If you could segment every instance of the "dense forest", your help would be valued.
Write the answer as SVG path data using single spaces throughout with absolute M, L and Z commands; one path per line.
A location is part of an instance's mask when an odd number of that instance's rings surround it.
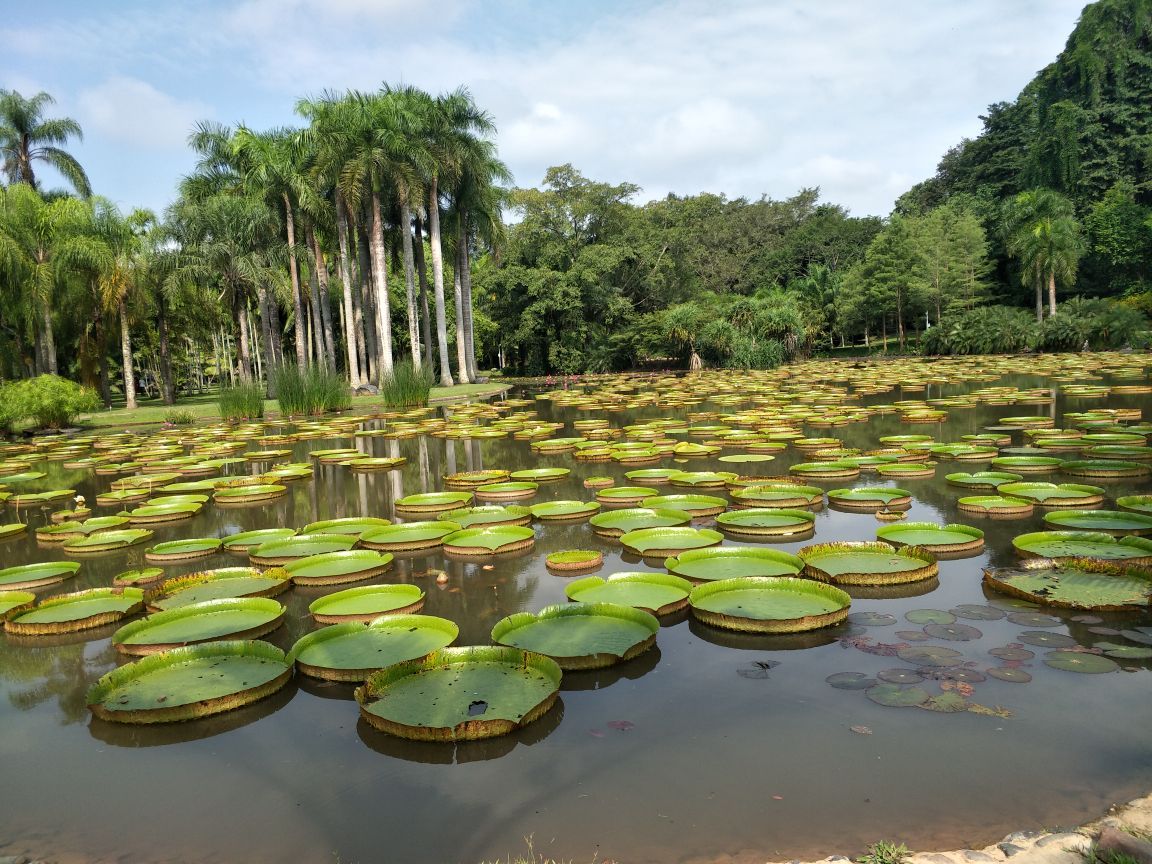
M 94 191 L 67 146 L 82 133 L 75 120 L 51 116 L 52 96 L 0 90 L 0 140 L 5 180 L 0 199 L 0 375 L 8 380 L 56 373 L 92 386 L 107 404 L 145 394 L 172 401 L 179 392 L 255 380 L 274 391 L 277 368 L 316 366 L 344 376 L 353 387 L 382 381 L 400 362 L 430 369 L 442 384 L 473 381 L 495 367 L 512 374 L 578 373 L 658 366 L 769 367 L 799 354 L 868 350 L 964 353 L 1145 345 L 1152 302 L 1152 0 L 1101 0 L 1086 7 L 1064 51 L 1011 102 L 989 106 L 981 134 L 944 153 L 936 173 L 901 196 L 888 218 L 856 216 L 810 187 L 782 200 L 737 198 L 705 193 L 641 203 L 643 189 L 586 177 L 571 163 L 550 168 L 537 187 L 515 187 L 498 154 L 494 122 L 465 89 L 434 96 L 412 87 L 328 93 L 298 102 L 299 127 L 264 130 L 204 123 L 188 139 L 199 161 L 166 213 L 122 212 Z M 45 190 L 36 171 L 51 165 L 71 188 Z

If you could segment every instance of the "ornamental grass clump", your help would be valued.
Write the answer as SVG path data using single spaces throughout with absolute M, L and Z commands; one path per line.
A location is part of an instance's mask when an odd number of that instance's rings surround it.
M 285 364 L 272 373 L 280 412 L 287 416 L 319 415 L 329 411 L 343 411 L 351 407 L 351 395 L 346 381 L 338 374 L 330 370 L 317 367 L 302 368 L 292 364 Z
M 426 366 L 417 367 L 407 360 L 396 364 L 391 374 L 383 377 L 380 384 L 380 395 L 385 407 L 404 407 L 423 406 L 428 403 L 430 392 L 435 380 L 432 371 Z
M 249 382 L 226 388 L 222 388 L 219 394 L 218 403 L 221 417 L 227 421 L 249 420 L 264 417 L 264 391 L 261 384 L 254 382 Z

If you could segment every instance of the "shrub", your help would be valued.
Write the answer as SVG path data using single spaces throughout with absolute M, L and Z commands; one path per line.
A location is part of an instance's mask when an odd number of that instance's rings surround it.
M 4 394 L 5 407 L 11 415 L 10 423 L 19 418 L 31 418 L 37 427 L 57 429 L 71 425 L 77 415 L 97 410 L 100 406 L 100 401 L 95 391 L 67 379 L 54 375 L 42 375 L 9 386 Z
M 317 415 L 329 411 L 348 409 L 352 403 L 347 381 L 338 373 L 317 367 L 307 367 L 303 369 L 291 364 L 285 364 L 277 369 L 273 374 L 279 408 L 283 415 Z
M 219 410 L 222 418 L 227 421 L 245 420 L 261 418 L 264 414 L 264 389 L 262 385 L 256 382 L 240 383 L 236 387 L 221 388 L 218 399 Z
M 1147 318 L 1137 309 L 1127 305 L 1106 300 L 1074 298 L 1058 306 L 1056 315 L 1045 320 L 1039 329 L 1036 343 L 1039 348 L 1050 351 L 1081 350 L 1085 345 L 1094 350 L 1117 348 L 1140 342 L 1142 331 L 1148 326 Z
M 394 366 L 391 376 L 382 378 L 380 386 L 380 395 L 386 407 L 401 407 L 422 406 L 427 404 L 430 392 L 435 380 L 432 370 L 425 366 L 417 368 L 409 361 L 402 361 Z
M 978 354 L 1015 353 L 1032 348 L 1036 335 L 1036 324 L 1031 314 L 1025 310 L 999 306 L 989 306 L 947 316 L 936 326 L 925 332 L 921 340 L 922 352 L 926 354 Z

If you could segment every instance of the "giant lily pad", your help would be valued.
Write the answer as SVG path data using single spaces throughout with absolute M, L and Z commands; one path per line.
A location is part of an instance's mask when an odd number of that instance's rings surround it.
M 573 603 L 546 607 L 538 613 L 516 613 L 498 621 L 493 627 L 492 638 L 495 643 L 551 656 L 565 670 L 602 668 L 639 655 L 653 646 L 660 624 L 654 616 L 638 609 L 609 603 Z
M 775 549 L 756 547 L 725 547 L 689 550 L 667 559 L 664 564 L 670 572 L 696 582 L 724 580 L 740 577 L 764 577 L 797 576 L 803 569 L 803 561 L 795 555 Z
M 84 521 L 69 521 L 54 525 L 36 529 L 36 539 L 41 542 L 52 543 L 85 537 L 95 534 L 119 529 L 128 524 L 130 519 L 120 516 L 108 516 L 91 518 Z
M 476 487 L 474 491 L 476 499 L 491 500 L 513 500 L 533 497 L 538 489 L 538 483 L 530 481 L 508 481 L 497 483 L 487 484 Z M 409 509 L 401 510 L 398 506 L 398 512 L 422 512 Z M 446 508 L 437 508 L 441 511 Z
M 596 500 L 605 505 L 633 505 L 642 503 L 646 499 L 657 496 L 658 492 L 650 487 L 615 486 L 599 490 L 596 494 Z
M 145 560 L 151 562 L 171 562 L 196 559 L 209 556 L 220 550 L 222 541 L 218 538 L 191 538 L 160 543 L 146 550 L 145 555 Z
M 1117 505 L 1122 509 L 1127 511 L 1152 514 L 1152 495 L 1133 495 L 1129 496 L 1123 496 L 1116 499 Z
M 443 537 L 443 544 L 445 551 L 460 555 L 491 555 L 529 549 L 534 545 L 535 535 L 531 527 L 504 525 L 463 529 Z
M 783 483 L 768 483 L 737 489 L 732 492 L 733 499 L 740 507 L 778 507 L 783 508 L 812 506 L 822 504 L 824 497 L 824 491 L 817 487 Z
M 1152 605 L 1152 573 L 1142 568 L 1121 564 L 1111 564 L 1100 561 L 1071 559 L 1061 563 L 1045 558 L 1027 560 L 1024 567 L 985 569 L 984 583 L 997 591 L 1045 605 L 1068 608 L 1124 611 Z
M 443 649 L 423 659 L 396 664 L 372 675 L 355 693 L 364 719 L 375 728 L 400 737 L 429 741 L 477 740 L 507 734 L 540 718 L 555 704 L 562 673 L 556 662 L 542 655 L 510 648 L 475 647 Z
M 714 496 L 691 494 L 674 494 L 676 495 L 655 496 L 644 500 L 645 508 L 661 510 L 663 509 L 678 510 L 688 513 L 693 517 L 700 517 L 719 514 L 727 508 L 727 503 L 725 499 Z
M 622 535 L 619 539 L 626 549 L 642 556 L 662 558 L 678 554 L 684 551 L 719 545 L 724 539 L 720 532 L 709 529 L 699 529 L 683 527 L 671 528 L 648 528 L 632 531 Z
M 897 546 L 917 546 L 934 553 L 974 552 L 984 547 L 984 532 L 976 528 L 960 524 L 940 525 L 928 522 L 909 522 L 901 524 L 884 526 L 877 529 L 877 538 Z
M 28 591 L 0 591 L 0 622 L 7 617 L 16 615 L 32 607 L 36 599 L 36 595 Z
M 303 534 L 339 534 L 357 537 L 366 531 L 392 524 L 390 520 L 384 518 L 360 516 L 333 519 L 314 522 L 307 525 L 299 532 Z
M 87 702 L 93 714 L 103 720 L 139 724 L 191 720 L 239 708 L 272 694 L 284 686 L 292 675 L 292 667 L 283 651 L 265 642 L 239 640 L 218 642 L 175 649 L 145 658 L 107 673 L 88 691 Z
M 1005 483 L 1013 483 L 1023 479 L 1021 474 L 1005 472 L 978 472 L 972 473 L 961 472 L 945 475 L 948 483 L 976 490 L 996 490 Z
M 885 542 L 841 542 L 810 545 L 801 549 L 799 554 L 805 565 L 803 575 L 822 581 L 838 584 L 873 586 L 878 585 L 897 585 L 929 579 L 937 575 L 938 565 L 932 555 L 911 545 L 898 549 Z
M 556 467 L 540 467 L 542 468 L 525 469 L 512 472 L 510 476 L 513 481 L 518 481 L 547 482 L 562 479 L 570 474 L 571 469 Z
M 1152 516 L 1134 512 L 1102 510 L 1068 510 L 1045 514 L 1044 522 L 1058 529 L 1085 530 L 1106 533 L 1112 536 L 1140 535 L 1152 533 Z
M 1020 535 L 1013 539 L 1013 545 L 1019 555 L 1054 559 L 1085 558 L 1107 560 L 1126 561 L 1132 564 L 1152 565 L 1152 540 L 1136 537 L 1115 538 L 1105 533 L 1081 531 L 1044 531 Z
M 374 618 L 370 623 L 354 621 L 329 626 L 305 635 L 296 642 L 288 656 L 301 672 L 310 676 L 336 681 L 359 682 L 366 680 L 374 671 L 397 664 L 420 659 L 451 644 L 460 630 L 454 622 L 433 616 L 399 614 Z
M 690 603 L 695 616 L 706 623 L 729 630 L 763 633 L 793 633 L 822 628 L 840 623 L 847 617 L 851 599 L 845 592 L 832 586 L 808 580 L 788 577 L 741 577 L 708 582 L 694 588 L 690 596 Z
M 135 655 L 152 654 L 178 647 L 223 639 L 242 639 L 257 638 L 279 627 L 283 621 L 284 608 L 278 601 L 266 598 L 232 598 L 206 601 L 152 614 L 145 618 L 126 624 L 112 635 L 112 644 L 119 652 Z
M 407 496 L 396 500 L 396 511 L 400 513 L 435 513 L 471 505 L 473 498 L 472 492 L 453 492 L 426 493 Z
M 1062 472 L 1071 476 L 1084 477 L 1111 478 L 1128 477 L 1142 477 L 1152 473 L 1152 466 L 1139 462 L 1104 459 L 1099 460 L 1071 460 L 1061 463 L 1060 468 Z
M 289 528 L 269 528 L 236 533 L 222 538 L 222 547 L 229 552 L 246 553 L 263 543 L 287 539 L 296 536 L 296 530 Z
M 1077 507 L 1100 503 L 1104 497 L 1104 490 L 1099 487 L 1074 484 L 1059 484 L 1031 482 L 1003 484 L 998 490 L 999 494 L 1006 496 L 1025 500 L 1049 507 Z
M 585 603 L 613 603 L 644 610 L 659 616 L 670 614 L 687 607 L 692 585 L 687 580 L 669 574 L 630 572 L 614 574 L 607 579 L 596 576 L 590 576 L 575 580 L 565 587 L 565 592 L 570 600 Z
M 774 536 L 809 535 L 814 530 L 815 516 L 812 512 L 792 509 L 760 508 L 750 508 L 719 514 L 716 518 L 717 525 L 722 532 L 745 536 Z
M 534 505 L 529 508 L 534 518 L 544 521 L 562 521 L 586 518 L 596 514 L 600 509 L 601 505 L 596 502 L 587 502 L 575 500 L 557 500 Z
M 291 588 L 292 584 L 288 573 L 282 569 L 271 569 L 263 572 L 253 567 L 229 567 L 189 574 L 168 579 L 159 586 L 158 597 L 149 601 L 149 608 L 155 610 L 166 610 L 204 601 L 218 599 L 250 597 L 274 597 Z
M 309 606 L 309 611 L 318 623 L 327 624 L 354 622 L 367 623 L 387 614 L 415 613 L 424 605 L 425 593 L 417 586 L 409 584 L 388 584 L 356 587 L 342 590 L 315 600 Z
M 143 609 L 144 595 L 141 589 L 128 587 L 124 588 L 96 588 L 69 594 L 58 595 L 44 600 L 32 609 L 8 618 L 4 623 L 5 631 L 18 635 L 40 635 L 70 633 L 102 626 L 114 622 Z
M 162 524 L 187 519 L 197 515 L 202 509 L 203 504 L 192 502 L 179 502 L 175 503 L 151 504 L 146 503 L 129 512 L 129 521 L 135 525 Z
M 533 517 L 529 508 L 516 505 L 482 505 L 448 511 L 437 516 L 438 520 L 449 521 L 462 528 L 504 525 L 528 525 Z
M 502 469 L 489 469 L 470 471 L 458 472 L 444 476 L 445 485 L 451 488 L 471 489 L 483 485 L 507 480 L 510 475 L 509 471 Z
M 363 547 L 370 549 L 397 551 L 404 551 L 434 548 L 441 545 L 445 537 L 460 530 L 462 526 L 450 521 L 445 521 L 439 518 L 435 521 L 420 521 L 386 526 L 368 531 L 361 535 L 360 542 Z
M 315 554 L 293 560 L 283 565 L 283 569 L 289 573 L 294 584 L 303 586 L 332 585 L 365 580 L 384 573 L 391 565 L 394 555 L 361 548 L 360 550 L 344 550 Z
M 686 525 L 691 521 L 692 515 L 686 511 L 671 509 L 632 508 L 598 513 L 588 521 L 596 534 L 608 537 L 618 537 L 626 533 L 645 528 L 674 527 Z
M 963 497 L 958 500 L 958 509 L 965 512 L 996 516 L 1008 516 L 1021 517 L 1029 515 L 1033 512 L 1034 506 L 1030 501 L 998 495 L 974 496 Z
M 152 530 L 142 529 L 103 531 L 86 537 L 72 539 L 65 542 L 62 548 L 66 553 L 77 555 L 96 554 L 123 549 L 136 545 L 145 541 L 153 535 Z
M 22 565 L 0 569 L 0 590 L 36 588 L 58 583 L 75 576 L 81 565 L 77 562 L 62 562 L 45 562 Z
M 249 558 L 252 564 L 259 566 L 276 566 L 318 554 L 348 550 L 357 543 L 357 537 L 335 534 L 322 534 L 308 535 L 302 534 L 282 540 L 274 540 L 260 545 L 249 551 Z
M 1006 469 L 1012 472 L 1023 474 L 1036 473 L 1043 473 L 1053 471 L 1060 467 L 1062 460 L 1056 457 L 1044 456 L 1002 456 L 992 460 L 991 464 L 998 469 Z
M 829 504 L 844 509 L 871 511 L 884 509 L 891 510 L 907 509 L 912 499 L 912 493 L 906 490 L 893 487 L 862 487 L 851 489 L 836 489 L 828 492 Z
M 281 484 L 258 483 L 216 488 L 213 494 L 213 499 L 217 504 L 228 505 L 243 505 L 267 502 L 285 496 L 287 492 L 287 487 Z

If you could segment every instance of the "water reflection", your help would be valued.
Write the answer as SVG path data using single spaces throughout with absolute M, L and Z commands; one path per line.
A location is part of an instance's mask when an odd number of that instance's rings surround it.
M 565 671 L 561 685 L 561 692 L 603 690 L 621 680 L 636 680 L 654 669 L 660 661 L 661 653 L 658 645 L 630 660 L 600 669 L 575 671 Z
M 688 627 L 691 633 L 705 641 L 718 646 L 739 650 L 754 651 L 791 651 L 808 649 L 831 644 L 852 632 L 852 626 L 845 624 L 797 634 L 765 634 L 743 633 L 715 628 L 691 617 Z
M 520 745 L 530 747 L 543 741 L 560 725 L 564 714 L 563 698 L 557 698 L 552 708 L 539 719 L 507 735 L 476 741 L 448 742 L 427 742 L 411 741 L 379 731 L 360 718 L 356 727 L 358 736 L 371 749 L 381 754 L 410 762 L 430 764 L 463 764 L 498 759 L 509 754 Z

